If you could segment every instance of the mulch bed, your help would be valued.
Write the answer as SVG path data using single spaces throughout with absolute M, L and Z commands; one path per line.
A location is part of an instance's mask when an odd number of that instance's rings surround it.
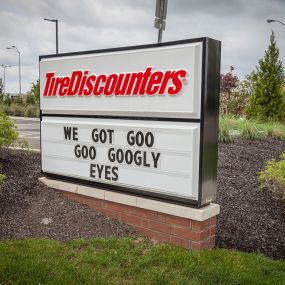
M 274 258 L 285 259 L 285 208 L 284 203 L 274 200 L 269 192 L 258 190 L 257 172 L 261 170 L 267 160 L 274 158 L 278 158 L 281 152 L 285 152 L 285 142 L 271 140 L 251 141 L 240 140 L 232 144 L 219 144 L 218 184 L 217 203 L 221 204 L 221 213 L 218 219 L 217 239 L 216 243 L 217 247 L 229 248 L 247 251 L 257 251 Z M 135 231 L 130 227 L 124 224 L 95 211 L 82 204 L 62 198 L 61 194 L 48 188 L 39 182 L 37 178 L 41 176 L 40 169 L 40 154 L 16 152 L 10 154 L 4 159 L 0 159 L 2 166 L 2 173 L 6 174 L 7 178 L 0 190 L 0 240 L 15 239 L 30 237 L 41 237 L 54 238 L 63 241 L 76 238 L 85 238 L 115 236 L 119 237 L 136 235 Z
M 279 158 L 280 154 L 285 151 L 285 142 L 271 140 L 253 141 L 240 140 L 232 144 L 219 144 L 219 151 L 218 174 L 218 183 L 217 202 L 221 207 L 221 213 L 218 218 L 216 246 L 219 247 L 231 248 L 244 251 L 256 251 L 278 259 L 285 259 L 285 203 L 273 199 L 270 191 L 260 191 L 257 179 L 257 173 L 264 167 L 265 162 L 273 158 Z
M 0 160 L 2 167 L 2 171 L 7 177 L 0 190 L 0 240 L 27 238 L 30 237 L 44 237 L 57 239 L 62 241 L 80 238 L 105 237 L 113 236 L 120 237 L 133 235 L 136 233 L 134 229 L 125 224 L 108 217 L 80 203 L 63 198 L 60 193 L 53 190 L 47 187 L 38 181 L 38 177 L 42 176 L 40 170 L 40 154 L 32 153 L 27 153 L 18 151 L 9 154 L 5 160 Z

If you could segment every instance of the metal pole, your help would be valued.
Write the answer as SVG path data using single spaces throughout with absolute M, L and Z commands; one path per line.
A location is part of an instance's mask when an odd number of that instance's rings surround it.
M 279 20 L 271 19 L 267 19 L 267 23 L 270 23 L 277 22 L 284 26 L 285 26 L 285 24 Z
M 58 20 L 55 20 L 56 26 L 56 54 L 58 54 Z
M 162 41 L 162 29 L 159 29 L 158 32 L 158 43 L 161 43 Z
M 162 34 L 163 30 L 165 30 L 166 21 L 167 5 L 168 1 L 166 0 L 156 0 L 155 19 L 154 23 L 154 27 L 158 29 L 158 43 L 161 43 L 162 41 Z
M 19 92 L 20 96 L 22 95 L 21 90 L 21 74 L 20 59 L 20 53 L 17 49 L 19 57 L 19 90 L 20 94 Z
M 58 20 L 56 19 L 51 19 L 45 18 L 43 19 L 47 21 L 54 22 L 56 25 L 56 54 L 58 54 Z
M 11 47 L 7 47 L 7 49 L 11 50 L 10 49 L 14 50 L 18 53 L 19 59 L 19 93 L 20 97 L 22 95 L 21 90 L 21 66 L 20 68 L 21 63 L 20 56 L 20 52 L 17 48 L 16 46 L 12 45 Z
M 6 69 L 4 65 L 3 67 L 4 73 L 4 77 L 3 86 L 4 92 L 3 92 L 5 96 L 5 69 Z

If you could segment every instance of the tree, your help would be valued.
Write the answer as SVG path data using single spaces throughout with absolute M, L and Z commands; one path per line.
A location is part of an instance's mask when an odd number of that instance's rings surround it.
M 232 72 L 230 72 L 226 74 L 221 74 L 220 81 L 220 104 L 221 110 L 224 114 L 228 114 L 229 112 L 229 107 L 232 97 L 233 92 L 234 90 L 238 85 L 239 80 L 238 77 L 233 75 Z
M 255 80 L 255 73 L 253 72 L 248 75 L 246 75 L 244 80 L 240 81 L 239 81 L 238 85 L 234 90 L 231 97 L 231 100 L 228 107 L 229 109 L 229 113 L 236 115 L 241 115 L 239 116 L 245 115 L 245 111 L 249 103 L 249 98 L 252 96 L 253 92 L 253 88 Z
M 40 101 L 40 91 L 39 80 L 38 80 L 34 83 L 32 83 L 32 86 L 30 91 L 28 91 L 24 101 L 26 106 L 33 105 L 39 105 Z
M 32 83 L 32 86 L 31 91 L 30 91 L 33 96 L 35 100 L 36 104 L 39 104 L 40 100 L 40 86 L 39 79 L 35 82 L 37 83 Z
M 274 32 L 271 33 L 270 40 L 270 44 L 263 58 L 259 60 L 259 64 L 256 68 L 254 84 L 254 90 L 253 94 L 250 99 L 250 103 L 248 107 L 247 112 L 248 116 L 261 120 L 276 120 L 284 118 L 284 92 L 283 88 L 284 74 L 284 69 L 282 63 L 279 59 L 279 48 L 277 47 Z

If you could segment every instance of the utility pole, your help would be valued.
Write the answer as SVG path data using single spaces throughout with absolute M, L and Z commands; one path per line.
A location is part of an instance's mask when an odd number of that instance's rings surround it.
M 165 30 L 166 22 L 165 23 L 167 11 L 167 6 L 168 0 L 156 0 L 156 5 L 155 16 L 154 27 L 158 29 L 158 43 L 161 43 L 162 41 L 162 31 Z

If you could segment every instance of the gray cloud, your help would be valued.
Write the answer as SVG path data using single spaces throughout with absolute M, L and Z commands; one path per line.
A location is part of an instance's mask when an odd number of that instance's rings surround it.
M 8 92 L 18 92 L 18 58 L 15 52 L 6 50 L 6 46 L 14 44 L 20 49 L 22 57 L 22 68 L 23 90 L 28 91 L 31 85 L 38 77 L 38 55 L 54 53 L 55 49 L 55 27 L 53 23 L 42 21 L 45 17 L 59 19 L 59 46 L 60 52 L 66 52 L 150 43 L 157 42 L 157 31 L 153 28 L 155 0 L 83 0 L 79 1 L 61 0 L 1 0 L 0 21 L 1 30 L 0 39 L 0 63 L 14 65 L 7 72 L 6 88 Z M 222 41 L 222 72 L 228 72 L 230 64 L 235 66 L 235 71 L 238 76 L 242 77 L 253 70 L 267 47 L 271 30 L 275 31 L 281 59 L 284 60 L 285 35 L 285 28 L 277 23 L 267 24 L 265 19 L 270 18 L 282 20 L 285 4 L 285 0 L 229 0 L 168 0 L 167 28 L 163 35 L 163 41 L 169 41 L 195 37 L 208 36 Z M 2 77 L 2 70 L 0 70 L 0 77 Z

